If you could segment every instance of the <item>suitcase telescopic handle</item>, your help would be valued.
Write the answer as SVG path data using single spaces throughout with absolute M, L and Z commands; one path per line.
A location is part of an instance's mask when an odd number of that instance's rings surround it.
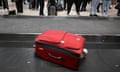
M 48 52 L 47 55 L 52 58 L 59 60 L 62 60 L 63 58 L 59 56 L 55 56 Z

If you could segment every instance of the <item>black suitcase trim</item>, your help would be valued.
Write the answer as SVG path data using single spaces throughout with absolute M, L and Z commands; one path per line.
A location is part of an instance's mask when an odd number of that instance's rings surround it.
M 53 50 L 67 54 L 71 56 L 80 57 L 80 54 L 77 54 L 70 51 L 64 49 L 57 46 L 52 46 L 54 45 L 40 43 L 36 42 L 35 44 L 43 48 L 49 48 Z

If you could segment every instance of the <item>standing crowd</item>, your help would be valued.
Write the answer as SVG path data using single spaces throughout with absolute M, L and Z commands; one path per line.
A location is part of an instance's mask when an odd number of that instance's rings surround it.
M 77 16 L 78 14 L 79 16 L 81 11 L 86 11 L 87 4 L 91 3 L 90 12 L 90 16 L 98 16 L 97 13 L 98 12 L 102 12 L 100 13 L 104 16 L 108 16 L 109 9 L 110 9 L 112 4 L 116 6 L 113 7 L 118 10 L 117 15 L 118 16 L 120 16 L 120 0 L 12 0 L 10 1 L 15 2 L 18 15 L 20 12 L 22 15 L 23 11 L 23 4 L 26 4 L 27 1 L 29 4 L 29 9 L 34 9 L 38 10 L 40 8 L 39 14 L 40 16 L 44 16 L 44 8 L 45 2 L 43 1 L 48 1 L 48 9 L 50 5 L 52 5 L 56 7 L 56 11 L 59 10 L 67 10 L 67 15 L 68 15 L 70 14 L 73 3 L 75 4 L 76 12 Z M 8 0 L 0 0 L 0 8 L 1 6 L 4 10 L 9 12 L 9 7 Z

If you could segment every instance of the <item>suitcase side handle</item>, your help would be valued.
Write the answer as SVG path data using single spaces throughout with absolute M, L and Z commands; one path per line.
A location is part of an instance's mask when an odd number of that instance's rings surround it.
M 59 56 L 55 56 L 48 52 L 47 51 L 47 55 L 52 58 L 59 60 L 63 60 L 63 58 Z

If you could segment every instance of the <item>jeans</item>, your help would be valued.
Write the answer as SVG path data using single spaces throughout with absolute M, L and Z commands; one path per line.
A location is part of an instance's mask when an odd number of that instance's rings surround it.
M 39 1 L 41 0 L 35 0 L 35 9 L 38 9 L 39 7 Z
M 103 4 L 102 11 L 102 15 L 104 12 L 107 16 L 108 12 L 111 2 L 111 0 L 103 0 Z
M 82 0 L 81 4 L 82 2 L 81 9 L 82 11 L 86 11 L 86 8 L 88 0 Z
M 90 12 L 90 14 L 96 14 L 97 10 L 97 7 L 100 1 L 101 0 L 92 0 Z
M 34 0 L 29 0 L 29 9 L 33 8 L 32 7 L 32 1 Z

